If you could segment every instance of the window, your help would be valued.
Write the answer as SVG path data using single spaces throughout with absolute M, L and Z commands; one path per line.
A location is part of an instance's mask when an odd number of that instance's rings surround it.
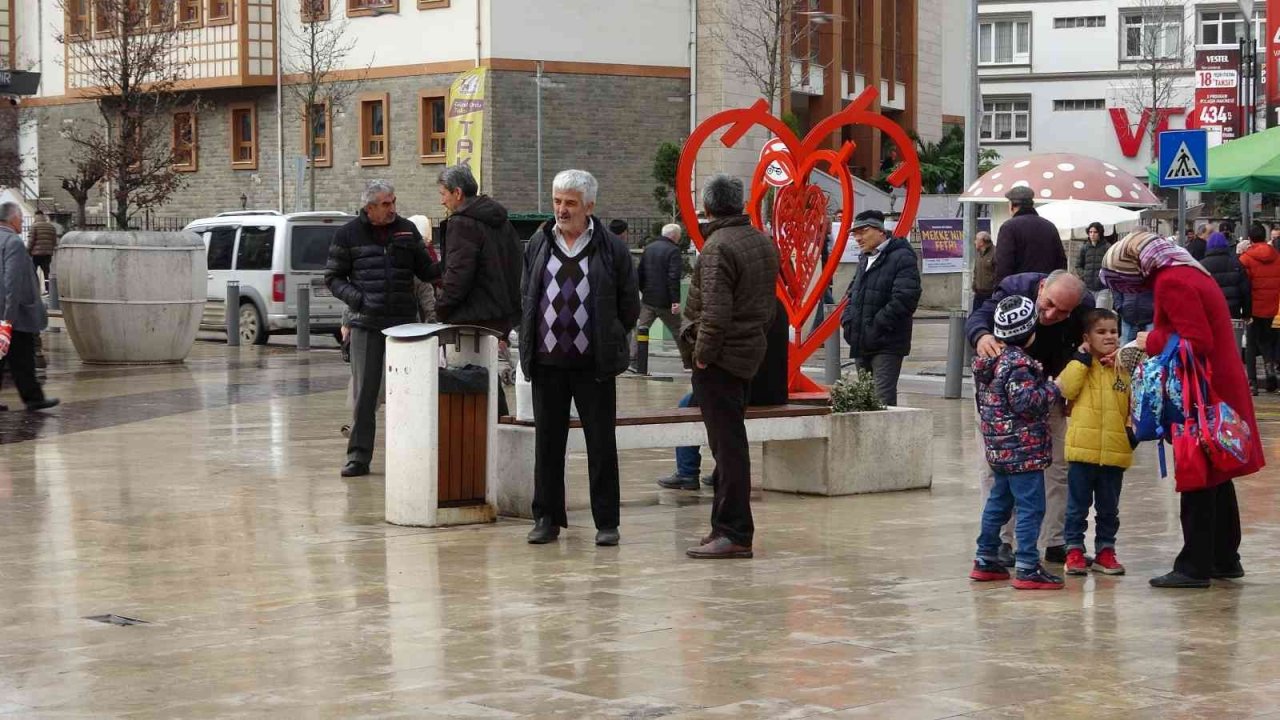
M 301 0 L 301 13 L 303 22 L 312 22 L 325 21 L 330 18 L 329 4 L 329 0 Z
M 360 17 L 399 13 L 399 0 L 347 0 L 347 17 Z
M 201 21 L 201 0 L 179 0 L 179 22 L 183 24 L 199 24 Z
M 232 266 L 236 229 L 232 227 L 221 227 L 212 229 L 209 233 L 207 264 L 207 270 L 230 270 Z
M 389 94 L 363 94 L 360 99 L 360 165 L 365 166 L 382 166 L 389 165 L 389 121 L 388 116 Z
M 257 137 L 256 106 L 251 103 L 238 103 L 230 106 L 231 116 L 231 164 L 233 169 L 240 169 L 257 170 Z
M 422 164 L 445 162 L 446 144 L 446 100 L 447 90 L 441 90 L 420 92 L 420 127 L 419 150 Z
M 111 12 L 108 3 L 103 0 L 96 0 L 93 9 L 93 25 L 95 34 L 109 34 L 113 31 L 114 19 Z
M 1021 20 L 1003 20 L 981 23 L 979 35 L 979 63 L 983 65 L 1004 64 L 1030 64 L 1030 19 Z
M 240 239 L 236 254 L 236 270 L 271 270 L 274 245 L 274 229 L 268 225 L 264 227 L 242 227 Z
M 980 127 L 980 139 L 997 142 L 1029 141 L 1030 99 L 1010 99 L 984 100 L 982 121 Z
M 1182 21 L 1180 16 L 1153 12 L 1140 14 L 1126 15 L 1123 20 L 1124 27 L 1122 57 L 1127 60 L 1158 59 L 1179 59 L 1182 55 Z
M 1054 29 L 1060 29 L 1087 28 L 1099 28 L 1106 27 L 1106 16 L 1077 16 L 1075 17 L 1058 17 L 1054 19 Z
M 417 5 L 419 10 L 440 9 L 448 8 L 450 5 L 450 0 L 418 0 Z
M 325 269 L 329 252 L 329 247 L 338 228 L 337 225 L 316 226 L 293 225 L 290 236 L 290 255 L 291 269 L 295 271 L 320 271 Z
M 197 150 L 197 121 L 195 113 L 189 110 L 178 111 L 173 115 L 172 148 L 174 169 L 181 172 L 193 172 L 198 169 Z
M 171 23 L 171 17 L 172 3 L 165 0 L 148 0 L 147 11 L 147 27 L 156 28 L 168 27 Z
M 1054 101 L 1054 111 L 1076 111 L 1099 110 L 1105 109 L 1105 99 L 1059 99 Z
M 83 37 L 87 33 L 90 22 L 90 0 L 67 0 L 66 4 L 67 22 L 67 31 L 70 36 L 77 37 Z
M 225 24 L 230 24 L 233 19 L 232 17 L 231 0 L 208 0 L 208 7 L 207 16 L 208 24 L 214 25 Z
M 1245 30 L 1242 13 L 1238 11 L 1206 11 L 1200 15 L 1200 43 L 1207 45 L 1237 45 L 1244 37 Z M 1259 40 L 1259 45 L 1264 44 L 1260 41 L 1266 37 L 1266 24 L 1265 15 L 1258 11 L 1253 11 L 1254 38 Z
M 303 131 L 303 150 L 307 155 L 309 162 L 313 163 L 315 167 L 331 167 L 330 138 L 330 114 L 328 101 L 324 100 L 313 105 L 305 117 Z

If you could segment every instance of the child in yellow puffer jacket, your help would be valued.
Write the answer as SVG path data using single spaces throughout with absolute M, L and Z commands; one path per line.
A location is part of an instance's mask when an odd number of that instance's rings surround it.
M 1058 383 L 1070 409 L 1065 455 L 1068 462 L 1068 497 L 1064 533 L 1067 556 L 1065 571 L 1072 576 L 1088 574 L 1084 542 L 1088 513 L 1092 504 L 1096 511 L 1094 571 L 1112 575 L 1123 575 L 1126 569 L 1116 560 L 1115 543 L 1119 526 L 1118 507 L 1124 472 L 1132 463 L 1133 442 L 1128 420 L 1130 405 L 1130 377 L 1113 365 L 1101 361 L 1119 348 L 1119 317 L 1111 310 L 1099 309 L 1086 314 L 1084 339 L 1079 351 L 1059 376 Z

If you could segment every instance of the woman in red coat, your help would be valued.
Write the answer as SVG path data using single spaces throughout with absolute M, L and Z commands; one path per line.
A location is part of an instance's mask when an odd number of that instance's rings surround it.
M 1210 469 L 1209 488 L 1181 494 L 1181 521 L 1185 543 L 1170 573 L 1150 580 L 1154 587 L 1187 588 L 1209 588 L 1211 578 L 1232 579 L 1244 576 L 1238 552 L 1241 535 L 1238 506 L 1233 478 L 1254 473 L 1265 465 L 1251 394 L 1236 347 L 1231 317 L 1223 295 L 1213 278 L 1185 249 L 1152 233 L 1141 231 L 1132 233 L 1111 248 L 1105 258 L 1101 279 L 1115 292 L 1133 292 L 1148 288 L 1154 291 L 1155 313 L 1152 332 L 1139 334 L 1138 341 L 1151 356 L 1161 353 L 1171 333 L 1180 335 L 1212 371 L 1211 390 L 1249 423 L 1252 431 L 1253 450 L 1250 465 L 1230 475 Z

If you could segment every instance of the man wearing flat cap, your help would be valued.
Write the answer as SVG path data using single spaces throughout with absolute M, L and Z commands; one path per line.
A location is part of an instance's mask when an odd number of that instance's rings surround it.
M 1011 189 L 1005 196 L 1010 204 L 1011 218 L 1000 225 L 996 243 L 996 273 L 995 282 L 997 287 L 1003 279 L 1012 275 L 1033 272 L 1047 275 L 1057 270 L 1067 270 L 1067 260 L 1065 251 L 1056 226 L 1051 222 L 1039 216 L 1035 209 L 1034 194 L 1030 187 L 1019 186 Z
M 920 300 L 922 289 L 917 257 L 907 240 L 889 235 L 885 228 L 883 214 L 873 209 L 857 214 L 851 231 L 862 252 L 859 268 L 847 291 L 848 301 L 841 318 L 843 333 L 861 372 L 872 372 L 879 399 L 886 405 L 897 405 L 897 385 L 904 358 L 910 353 L 914 313 Z

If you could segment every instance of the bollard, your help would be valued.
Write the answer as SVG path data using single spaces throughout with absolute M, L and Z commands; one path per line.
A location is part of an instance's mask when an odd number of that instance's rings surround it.
M 48 291 L 49 297 L 48 308 L 52 310 L 60 310 L 60 300 L 58 292 L 57 278 L 56 274 L 51 274 L 48 279 Z
M 962 311 L 952 311 L 949 316 L 948 349 L 948 355 L 946 376 L 943 397 L 949 399 L 962 398 L 963 374 L 966 341 L 964 334 L 964 328 L 967 315 Z
M 636 331 L 637 349 L 635 363 L 637 373 L 643 375 L 648 375 L 649 332 L 649 328 L 644 326 L 637 326 Z
M 840 344 L 840 332 L 838 328 L 826 340 L 824 344 L 825 349 L 824 358 L 825 381 L 827 385 L 832 385 L 840 379 L 841 371 Z M 824 315 L 828 315 L 835 309 L 836 305 L 826 305 Z
M 225 320 L 227 336 L 227 345 L 234 347 L 240 345 L 239 326 L 239 304 L 240 297 L 239 282 L 235 280 L 228 280 L 225 307 Z
M 296 310 L 297 317 L 296 326 L 297 331 L 296 346 L 298 351 L 309 351 L 311 347 L 310 314 L 310 282 L 300 282 L 297 287 Z

